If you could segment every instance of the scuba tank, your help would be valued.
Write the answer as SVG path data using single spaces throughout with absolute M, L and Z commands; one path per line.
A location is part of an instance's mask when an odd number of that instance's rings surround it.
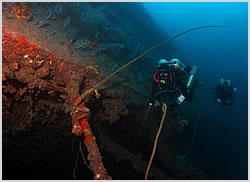
M 198 73 L 199 67 L 194 65 L 191 70 L 190 72 L 190 76 L 188 77 L 187 86 L 186 84 L 187 89 L 190 89 L 193 85 L 195 78 Z

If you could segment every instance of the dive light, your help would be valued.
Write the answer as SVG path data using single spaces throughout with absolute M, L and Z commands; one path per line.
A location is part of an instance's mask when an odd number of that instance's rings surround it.
M 199 68 L 199 67 L 194 65 L 191 70 L 190 73 L 190 75 L 188 79 L 187 86 L 186 84 L 187 89 L 190 89 L 192 86 L 196 75 L 197 75 Z

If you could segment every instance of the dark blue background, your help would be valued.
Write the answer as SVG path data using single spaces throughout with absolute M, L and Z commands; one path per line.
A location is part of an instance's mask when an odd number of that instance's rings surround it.
M 175 52 L 171 53 L 170 57 L 180 57 L 184 58 L 183 62 L 187 64 L 196 64 L 200 67 L 199 78 L 203 80 L 204 84 L 198 90 L 195 103 L 202 112 L 196 138 L 190 156 L 195 163 L 203 169 L 210 179 L 247 179 L 248 131 L 247 109 L 248 93 L 248 16 L 248 4 L 245 2 L 223 2 L 219 3 L 209 2 L 188 3 L 184 2 L 174 3 L 167 2 L 165 3 L 144 3 L 145 8 L 149 11 L 151 15 L 161 28 L 168 34 L 172 36 L 193 27 L 205 25 L 222 25 L 229 21 L 232 22 L 224 28 L 220 29 L 212 28 L 208 29 L 204 29 L 187 34 L 175 40 L 173 44 L 178 48 Z M 221 77 L 232 80 L 233 84 L 237 87 L 238 92 L 233 106 L 227 107 L 222 107 L 214 102 L 214 91 L 211 89 Z M 197 110 L 194 115 L 198 112 Z

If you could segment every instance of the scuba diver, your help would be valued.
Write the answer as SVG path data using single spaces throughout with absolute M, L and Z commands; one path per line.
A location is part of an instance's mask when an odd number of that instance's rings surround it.
M 219 82 L 214 88 L 216 91 L 216 98 L 215 98 L 217 103 L 221 104 L 222 106 L 231 105 L 234 99 L 237 89 L 232 85 L 231 80 L 224 80 L 222 77 Z
M 174 58 L 168 61 L 164 59 L 160 59 L 157 65 L 157 68 L 154 74 L 153 84 L 152 89 L 152 94 L 149 105 L 152 106 L 152 105 L 156 107 L 161 105 L 164 103 L 167 105 L 168 109 L 173 109 L 184 102 L 184 100 L 189 102 L 193 99 L 195 89 L 199 83 L 196 79 L 196 76 L 198 72 L 198 66 L 193 66 L 191 69 L 189 66 L 185 66 L 178 58 Z

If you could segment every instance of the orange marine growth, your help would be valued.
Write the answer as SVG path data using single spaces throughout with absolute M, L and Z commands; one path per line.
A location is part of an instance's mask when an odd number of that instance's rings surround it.
M 32 10 L 31 6 L 28 5 L 28 3 L 22 2 L 20 3 L 15 3 L 12 7 L 12 12 L 15 14 L 16 18 L 21 19 L 27 19 L 31 18 L 32 14 Z
M 91 142 L 93 138 L 93 136 L 91 135 L 86 135 L 85 138 L 85 140 L 84 140 L 86 144 Z
M 71 98 L 71 102 L 74 103 L 76 102 L 79 97 L 80 96 L 74 96 Z

